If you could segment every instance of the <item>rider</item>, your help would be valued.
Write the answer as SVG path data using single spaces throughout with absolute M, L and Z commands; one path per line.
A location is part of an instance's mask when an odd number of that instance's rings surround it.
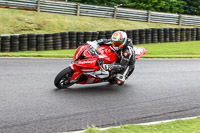
M 131 39 L 127 38 L 127 34 L 125 32 L 121 31 L 117 31 L 115 32 L 114 32 L 111 38 L 112 39 L 105 39 L 97 40 L 98 44 L 101 45 L 111 45 L 110 41 L 111 43 L 112 41 L 112 46 L 114 50 L 115 50 L 118 57 L 118 58 L 115 64 L 111 65 L 112 64 L 103 64 L 103 67 L 105 70 L 117 73 L 116 77 L 114 79 L 110 80 L 110 83 L 114 83 L 115 81 L 118 85 L 122 85 L 128 77 L 129 76 L 131 75 L 134 70 L 135 64 L 135 54 L 133 50 L 133 44 Z

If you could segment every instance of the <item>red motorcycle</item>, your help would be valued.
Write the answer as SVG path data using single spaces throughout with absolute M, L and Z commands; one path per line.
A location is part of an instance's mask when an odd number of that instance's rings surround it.
M 93 47 L 95 43 L 95 41 L 93 42 L 86 42 L 90 45 L 85 45 L 79 46 L 74 55 L 72 64 L 68 67 L 61 71 L 56 77 L 54 81 L 55 86 L 60 89 L 68 88 L 69 87 L 75 83 L 80 84 L 88 84 L 104 82 L 108 82 L 113 83 L 113 81 L 112 81 L 116 75 L 108 71 L 105 71 L 102 66 L 105 62 L 105 64 L 110 64 L 114 63 L 117 59 L 117 54 L 114 49 L 110 46 L 101 46 L 97 48 L 97 50 Z M 146 51 L 145 48 L 138 47 L 134 47 L 134 50 L 136 59 L 138 59 L 143 55 L 147 52 Z

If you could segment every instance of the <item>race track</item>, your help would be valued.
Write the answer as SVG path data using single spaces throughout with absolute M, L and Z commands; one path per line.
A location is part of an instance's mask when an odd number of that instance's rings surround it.
M 122 124 L 150 122 L 164 120 L 196 116 L 200 114 L 200 59 L 141 59 L 136 62 L 136 68 L 133 74 L 126 82 L 124 86 L 111 85 L 108 83 L 104 83 L 89 85 L 75 85 L 67 90 L 60 90 L 56 89 L 53 83 L 54 79 L 58 72 L 70 64 L 71 60 L 69 59 L 21 58 L 0 58 L 0 132 L 3 133 L 38 133 L 72 131 L 84 129 L 88 126 L 94 125 L 100 127 L 117 126 Z

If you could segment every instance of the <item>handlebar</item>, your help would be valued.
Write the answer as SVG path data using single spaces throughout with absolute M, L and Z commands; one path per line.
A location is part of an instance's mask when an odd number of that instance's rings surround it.
M 97 55 L 95 56 L 99 57 L 99 55 L 97 51 L 97 49 L 96 51 L 93 47 L 89 47 L 88 50 L 92 55 L 93 56 Z

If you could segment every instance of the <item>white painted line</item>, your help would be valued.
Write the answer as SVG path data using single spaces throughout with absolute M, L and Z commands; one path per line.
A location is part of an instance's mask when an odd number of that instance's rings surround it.
M 194 117 L 190 117 L 182 118 L 167 120 L 153 122 L 149 122 L 145 123 L 135 124 L 136 125 L 149 125 L 163 123 L 170 122 L 178 120 L 185 120 L 190 119 L 194 119 L 200 116 L 196 116 Z M 110 128 L 111 127 L 106 127 L 108 128 L 97 128 L 100 130 L 106 130 Z M 85 130 L 80 130 L 82 131 L 75 131 L 71 133 L 81 133 Z M 112 125 L 112 128 L 120 128 L 120 126 L 115 126 L 113 127 Z M 128 125 L 130 125 L 129 123 Z M 125 124 L 124 126 L 126 126 Z
M 198 116 L 194 117 L 190 117 L 184 118 L 175 119 L 167 120 L 152 122 L 144 123 L 136 124 L 139 125 L 147 125 L 158 124 L 164 122 L 162 123 L 170 122 L 178 120 L 182 120 L 193 119 L 197 118 Z

